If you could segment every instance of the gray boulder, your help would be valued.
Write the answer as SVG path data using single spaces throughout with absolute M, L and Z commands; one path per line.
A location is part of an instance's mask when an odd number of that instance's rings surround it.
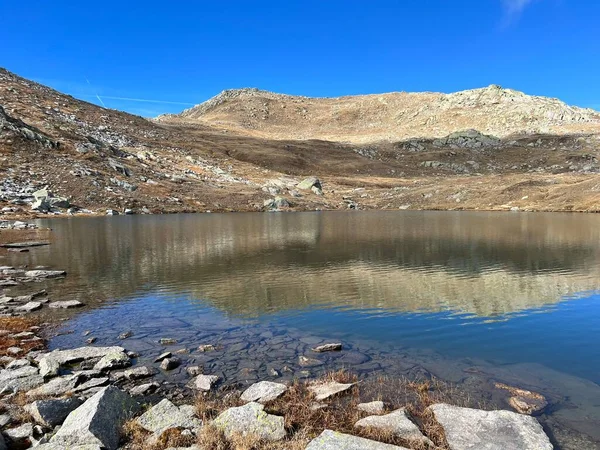
M 44 358 L 53 358 L 59 365 L 68 364 L 76 362 L 94 359 L 101 358 L 108 354 L 125 352 L 124 348 L 118 346 L 108 347 L 93 347 L 89 346 L 87 347 L 83 347 L 67 350 L 55 350 L 49 353 L 43 354 L 37 357 L 36 360 L 39 361 Z
M 72 397 L 67 398 L 35 401 L 24 408 L 29 412 L 36 422 L 45 426 L 52 428 L 63 423 L 67 416 L 75 409 L 80 406 L 82 402 L 78 398 Z
M 203 391 L 210 391 L 215 384 L 219 381 L 219 377 L 215 375 L 207 375 L 201 374 L 196 377 L 193 381 L 192 386 L 196 389 Z
M 114 450 L 118 449 L 120 429 L 123 423 L 131 417 L 139 409 L 139 405 L 127 394 L 117 388 L 110 386 L 101 390 L 90 398 L 83 404 L 69 414 L 59 431 L 52 438 L 50 443 L 64 445 L 65 447 L 79 445 L 97 445 L 108 450 Z
M 58 375 L 60 369 L 60 365 L 57 360 L 51 357 L 45 357 L 47 358 L 42 358 L 39 362 L 38 366 L 41 376 L 45 378 L 53 377 Z
M 105 354 L 94 366 L 94 370 L 105 371 L 124 368 L 130 366 L 131 362 L 129 356 L 123 351 L 115 351 Z
M 409 450 L 405 448 L 383 443 L 337 432 L 330 430 L 324 430 L 320 436 L 312 440 L 306 448 L 306 450 Z
M 39 375 L 37 368 L 30 366 L 26 366 L 11 370 L 0 370 L 0 394 L 15 393 L 29 390 L 43 384 L 43 377 Z
M 40 386 L 34 389 L 28 391 L 26 395 L 31 398 L 34 398 L 46 396 L 50 396 L 55 397 L 64 395 L 74 390 L 80 378 L 79 375 L 68 375 L 60 377 L 54 378 L 43 385 L 43 378 L 39 377 L 42 381 Z
M 263 404 L 252 402 L 240 407 L 230 408 L 223 412 L 213 421 L 213 425 L 223 430 L 225 436 L 229 438 L 234 434 L 249 435 L 247 434 L 255 435 L 265 440 L 272 441 L 280 440 L 284 438 L 286 434 L 284 424 L 284 418 L 280 416 L 272 415 L 265 413 Z
M 451 450 L 552 450 L 553 447 L 538 421 L 532 417 L 508 411 L 487 411 L 453 406 L 445 404 L 436 404 L 429 407 L 437 421 L 441 424 L 444 429 L 447 440 Z
M 268 381 L 262 381 L 254 384 L 244 391 L 240 399 L 246 402 L 252 402 L 265 403 L 276 399 L 279 397 L 288 389 L 286 385 L 280 383 L 276 383 Z
M 429 444 L 433 445 L 429 439 L 424 436 L 416 425 L 410 420 L 404 408 L 401 408 L 385 415 L 375 415 L 363 418 L 355 423 L 355 428 L 371 428 L 390 433 L 397 437 L 413 442 L 419 442 L 425 444 Z
M 313 176 L 310 177 L 306 178 L 297 185 L 298 190 L 299 189 L 306 190 L 310 190 L 314 187 L 318 188 L 319 190 L 323 189 L 320 181 L 317 177 Z
M 202 425 L 202 421 L 193 415 L 193 408 L 188 408 L 184 406 L 178 407 L 166 398 L 151 408 L 142 415 L 136 421 L 142 428 L 159 436 L 166 430 L 172 428 L 181 428 L 193 430 L 198 430 Z

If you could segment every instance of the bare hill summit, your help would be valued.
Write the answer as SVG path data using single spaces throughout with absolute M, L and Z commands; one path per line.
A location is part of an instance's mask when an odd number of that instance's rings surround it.
M 585 132 L 597 132 L 600 128 L 600 113 L 593 110 L 570 106 L 557 99 L 527 95 L 521 92 L 494 85 L 485 88 L 462 91 L 450 94 L 398 92 L 372 95 L 348 96 L 336 98 L 313 98 L 280 94 L 254 89 L 227 90 L 206 102 L 175 115 L 163 115 L 156 119 L 162 123 L 196 123 L 214 126 L 252 136 L 273 139 L 315 139 L 362 144 L 383 141 L 391 142 L 415 138 L 439 138 L 460 130 L 475 129 L 485 134 L 501 137 L 514 135 L 549 133 L 561 135 Z

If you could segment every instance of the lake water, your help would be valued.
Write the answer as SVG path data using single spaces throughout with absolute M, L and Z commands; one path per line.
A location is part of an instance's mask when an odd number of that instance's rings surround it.
M 541 391 L 554 401 L 552 417 L 600 441 L 600 294 L 600 216 L 579 214 L 434 212 L 319 212 L 311 213 L 258 213 L 80 218 L 39 221 L 55 230 L 53 245 L 10 257 L 14 264 L 46 265 L 69 271 L 68 278 L 48 285 L 53 298 L 80 300 L 88 305 L 84 310 L 59 312 L 70 319 L 61 330 L 72 332 L 53 339 L 53 348 L 85 344 L 84 330 L 91 330 L 100 345 L 118 344 L 140 353 L 140 361 L 148 361 L 164 350 L 189 349 L 185 364 L 199 364 L 233 382 L 249 382 L 267 377 L 269 369 L 276 368 L 285 377 L 303 377 L 342 367 L 364 374 L 413 375 L 432 374 L 456 383 L 473 383 L 471 373 L 479 373 L 486 382 L 498 379 Z M 317 356 L 309 351 L 316 343 L 342 341 L 346 351 Z M 320 358 L 323 366 L 299 367 L 298 355 Z M 219 352 L 197 353 L 198 344 L 220 345 Z M 168 347 L 157 344 L 161 337 L 177 339 L 177 345 Z M 122 341 L 116 336 L 125 331 L 133 331 L 133 337 Z M 183 368 L 173 376 L 185 379 Z

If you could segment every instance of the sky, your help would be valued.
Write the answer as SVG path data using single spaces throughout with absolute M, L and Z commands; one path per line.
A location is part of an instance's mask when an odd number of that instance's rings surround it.
M 289 94 L 312 96 L 334 96 L 402 91 L 452 92 L 495 84 L 537 95 L 557 97 L 570 104 L 600 109 L 600 2 L 596 0 L 388 0 L 219 1 L 91 0 L 81 2 L 58 0 L 0 1 L 0 67 L 85 100 L 148 117 L 181 110 L 204 101 L 225 89 L 251 87 Z

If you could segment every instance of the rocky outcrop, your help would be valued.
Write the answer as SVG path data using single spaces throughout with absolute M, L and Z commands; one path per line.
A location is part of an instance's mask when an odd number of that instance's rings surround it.
M 59 143 L 49 137 L 36 128 L 26 124 L 26 123 L 19 119 L 14 118 L 10 116 L 5 112 L 4 108 L 0 104 L 0 132 L 4 133 L 11 132 L 27 140 L 35 142 L 44 147 L 51 148 L 59 148 Z
M 478 449 L 495 450 L 552 450 L 553 447 L 538 421 L 532 417 L 508 411 L 486 411 L 441 404 L 435 404 L 429 408 L 437 421 L 444 428 L 445 435 L 451 450 L 474 450 Z

